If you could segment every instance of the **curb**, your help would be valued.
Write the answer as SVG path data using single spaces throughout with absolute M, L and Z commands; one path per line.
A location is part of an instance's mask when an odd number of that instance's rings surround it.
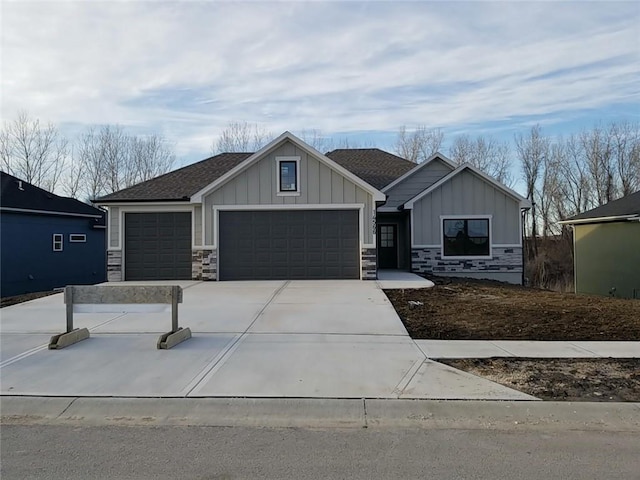
M 524 401 L 452 401 L 428 400 L 360 399 L 221 398 L 22 397 L 3 395 L 0 399 L 0 423 L 7 425 L 53 425 L 94 426 L 117 425 L 146 426 L 189 426 L 295 428 L 376 428 L 431 429 L 559 431 L 574 430 L 640 432 L 640 403 L 585 403 Z

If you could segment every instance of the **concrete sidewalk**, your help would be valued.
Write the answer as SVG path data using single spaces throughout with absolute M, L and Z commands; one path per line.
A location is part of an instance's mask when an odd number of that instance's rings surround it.
M 540 358 L 640 358 L 640 341 L 571 341 L 492 341 L 460 340 L 456 341 L 438 340 L 414 340 L 427 358 L 436 359 L 461 358 L 519 357 Z

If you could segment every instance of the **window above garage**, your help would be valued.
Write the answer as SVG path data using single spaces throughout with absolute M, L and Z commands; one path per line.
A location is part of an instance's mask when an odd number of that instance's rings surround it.
M 296 196 L 300 195 L 300 157 L 296 156 L 292 156 L 290 157 L 276 157 L 276 166 L 277 170 L 276 174 L 277 180 L 277 196 Z

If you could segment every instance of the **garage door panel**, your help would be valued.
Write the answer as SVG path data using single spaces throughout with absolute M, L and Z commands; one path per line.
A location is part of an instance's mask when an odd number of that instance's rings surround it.
M 359 278 L 359 218 L 357 210 L 303 210 L 275 211 L 221 211 L 219 219 L 219 276 L 220 280 L 261 279 L 347 278 Z
M 125 280 L 178 280 L 191 278 L 191 214 L 187 212 L 160 212 L 156 213 L 125 213 L 125 250 Z

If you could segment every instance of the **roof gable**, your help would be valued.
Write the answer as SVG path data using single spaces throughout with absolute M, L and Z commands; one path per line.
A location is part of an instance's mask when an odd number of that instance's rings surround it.
M 425 196 L 446 183 L 450 181 L 458 175 L 467 170 L 472 172 L 485 181 L 520 203 L 520 208 L 530 208 L 531 204 L 529 200 L 523 197 L 513 190 L 489 176 L 472 165 L 467 163 L 465 163 L 457 168 L 422 192 L 411 199 L 404 204 L 404 208 L 408 209 L 412 209 L 414 204 Z
M 569 218 L 560 223 L 586 223 L 600 220 L 603 221 L 630 218 L 640 218 L 640 191 L 638 191 L 616 200 Z
M 277 148 L 285 142 L 289 140 L 293 144 L 329 167 L 366 191 L 372 194 L 374 201 L 384 201 L 386 197 L 383 193 L 360 177 L 345 168 L 330 158 L 324 155 L 289 132 L 285 132 L 257 152 L 251 155 L 231 169 L 209 184 L 202 188 L 191 196 L 191 202 L 196 203 L 201 203 L 204 196 L 214 191 L 263 158 L 269 153 Z
M 59 196 L 4 172 L 0 172 L 0 206 L 1 210 L 41 213 L 63 214 L 73 216 L 85 216 L 101 218 L 105 215 L 103 211 L 73 198 Z
M 386 193 L 394 187 L 420 171 L 428 165 L 435 161 L 439 161 L 448 167 L 452 171 L 456 169 L 457 165 L 450 160 L 445 156 L 438 152 L 437 152 L 423 162 L 416 165 L 410 170 L 387 185 L 381 190 Z

